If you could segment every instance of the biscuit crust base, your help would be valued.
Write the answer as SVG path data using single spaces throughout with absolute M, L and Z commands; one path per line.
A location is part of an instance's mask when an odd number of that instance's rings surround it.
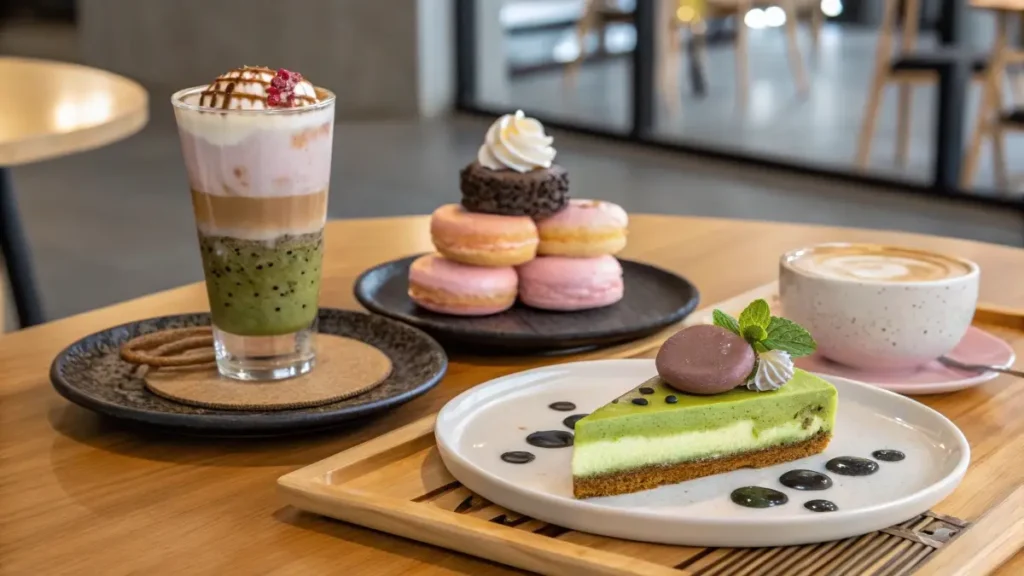
M 633 493 L 654 488 L 660 486 L 727 472 L 743 468 L 761 468 L 810 456 L 824 451 L 831 438 L 831 432 L 822 431 L 805 441 L 707 460 L 694 460 L 666 466 L 652 466 L 587 477 L 574 477 L 573 482 L 574 497 L 578 499 Z

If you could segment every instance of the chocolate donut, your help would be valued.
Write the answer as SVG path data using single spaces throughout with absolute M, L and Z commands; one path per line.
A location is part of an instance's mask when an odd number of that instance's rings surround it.
M 686 328 L 672 336 L 661 347 L 656 358 L 656 368 L 661 378 L 668 384 L 679 391 L 691 394 L 708 395 L 723 393 L 743 384 L 754 370 L 756 355 L 751 345 L 741 337 L 726 329 L 712 325 L 698 325 Z
M 522 173 L 511 170 L 492 170 L 475 161 L 460 172 L 460 187 L 462 195 L 462 204 L 468 211 L 514 216 L 527 216 L 542 218 L 552 215 L 566 206 L 569 196 L 569 184 L 567 171 L 559 165 L 537 169 Z

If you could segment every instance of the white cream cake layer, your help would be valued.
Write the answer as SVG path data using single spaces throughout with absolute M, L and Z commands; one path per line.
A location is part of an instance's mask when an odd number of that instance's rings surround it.
M 762 430 L 755 434 L 755 422 L 751 420 L 738 421 L 725 427 L 653 437 L 633 436 L 620 438 L 614 441 L 598 441 L 574 445 L 572 461 L 572 474 L 577 477 L 586 477 L 655 465 L 664 465 L 693 460 L 715 458 L 763 449 L 780 444 L 789 444 L 808 440 L 822 430 L 825 421 L 819 416 L 813 416 L 809 426 L 804 427 L 802 421 L 795 421 Z
M 237 110 L 221 111 L 210 109 L 196 110 L 174 107 L 179 129 L 217 145 L 229 145 L 238 143 L 255 133 L 270 131 L 290 133 L 318 127 L 327 122 L 333 124 L 334 118 L 334 103 L 322 105 L 313 105 L 300 108 L 285 108 L 272 111 L 260 110 Z M 200 103 L 200 92 L 208 87 L 205 85 L 180 91 L 172 96 L 172 102 L 179 102 L 198 107 Z

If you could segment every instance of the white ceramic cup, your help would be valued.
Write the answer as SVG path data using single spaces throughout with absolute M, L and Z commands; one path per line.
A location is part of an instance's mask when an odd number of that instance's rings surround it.
M 866 371 L 911 370 L 951 351 L 964 336 L 971 323 L 977 303 L 980 272 L 978 265 L 965 259 L 920 250 L 864 244 L 835 244 L 818 245 L 785 253 L 780 260 L 780 294 L 785 316 L 807 329 L 818 343 L 818 352 L 830 360 Z M 848 260 L 837 259 L 817 270 L 817 260 L 812 264 L 797 264 L 798 260 L 830 252 L 850 252 L 855 260 L 860 250 L 877 262 L 848 274 L 843 267 Z M 948 262 L 954 271 L 947 277 L 916 279 L 909 272 L 900 278 L 900 262 L 912 262 L 916 258 L 930 262 Z

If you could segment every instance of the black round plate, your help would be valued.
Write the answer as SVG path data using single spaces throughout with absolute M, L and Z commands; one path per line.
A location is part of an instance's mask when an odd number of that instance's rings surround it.
M 359 312 L 322 308 L 319 314 L 319 332 L 353 338 L 374 346 L 386 353 L 393 363 L 392 373 L 382 384 L 370 391 L 352 398 L 317 407 L 278 411 L 235 411 L 200 408 L 172 402 L 149 392 L 133 366 L 119 358 L 119 348 L 122 343 L 139 335 L 164 329 L 211 324 L 207 313 L 186 314 L 147 319 L 111 328 L 86 337 L 70 345 L 57 356 L 51 365 L 50 376 L 52 384 L 61 395 L 80 406 L 113 417 L 193 434 L 244 436 L 252 435 L 267 436 L 323 428 L 382 411 L 406 402 L 425 393 L 438 383 L 447 369 L 447 355 L 436 341 L 416 328 L 385 318 Z
M 571 312 L 552 312 L 530 308 L 518 303 L 511 309 L 496 315 L 481 317 L 462 317 L 438 314 L 419 307 L 407 296 L 409 267 L 417 255 L 379 265 L 363 273 L 355 282 L 355 296 L 361 304 L 371 311 L 417 326 L 447 344 L 473 350 L 518 353 L 565 350 L 613 344 L 643 337 L 681 320 L 694 310 L 699 300 L 698 290 L 686 279 L 660 268 L 628 260 L 620 260 L 624 271 L 625 293 L 621 301 L 611 306 L 591 310 Z

